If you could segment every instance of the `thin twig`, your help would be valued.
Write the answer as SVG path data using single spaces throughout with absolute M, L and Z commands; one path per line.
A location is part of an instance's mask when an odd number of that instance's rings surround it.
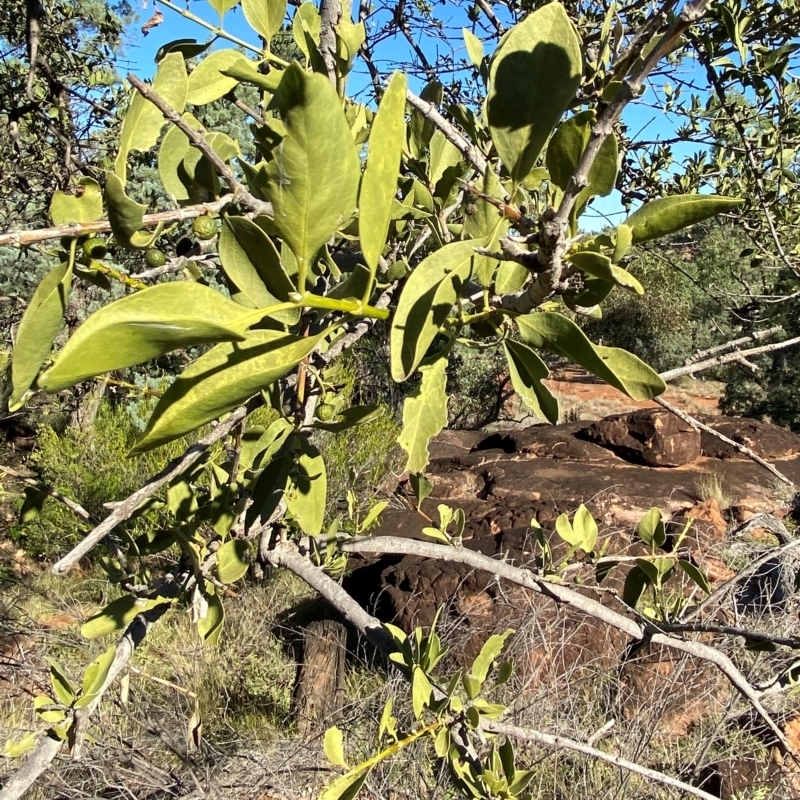
M 176 110 L 171 107 L 152 87 L 131 73 L 127 77 L 132 86 L 140 93 L 142 97 L 152 103 L 161 112 L 165 119 L 173 124 L 187 136 L 191 145 L 197 148 L 216 170 L 220 178 L 234 195 L 238 202 L 256 214 L 272 216 L 273 212 L 271 204 L 260 200 L 250 193 L 236 177 L 231 169 L 217 153 L 201 132 L 191 127 Z

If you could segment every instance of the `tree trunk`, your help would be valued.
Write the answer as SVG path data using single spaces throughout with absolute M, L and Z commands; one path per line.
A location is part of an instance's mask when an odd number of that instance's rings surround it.
M 305 738 L 320 734 L 326 728 L 336 723 L 345 701 L 345 667 L 347 630 L 342 624 L 331 620 L 314 621 L 308 625 L 304 635 L 303 658 L 296 685 L 296 714 L 299 733 Z

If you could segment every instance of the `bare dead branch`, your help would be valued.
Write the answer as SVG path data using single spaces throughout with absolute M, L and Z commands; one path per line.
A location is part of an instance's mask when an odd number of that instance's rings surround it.
M 740 361 L 749 357 L 766 353 L 773 352 L 800 344 L 800 336 L 786 340 L 740 351 L 726 353 L 715 357 L 663 372 L 659 375 L 663 380 L 668 382 L 684 375 L 696 373 L 732 362 Z M 731 347 L 734 343 L 729 343 L 719 347 Z
M 11 246 L 30 245 L 63 237 L 80 237 L 85 235 L 111 232 L 109 220 L 100 220 L 89 223 L 76 223 L 37 230 L 19 230 L 0 234 L 0 246 Z M 192 219 L 207 214 L 217 214 L 235 199 L 229 194 L 217 201 L 143 215 L 143 227 L 153 227 L 159 224 Z
M 320 0 L 320 18 L 319 49 L 328 77 L 333 85 L 337 88 L 336 53 L 336 36 L 335 27 L 338 23 L 341 16 L 341 0 Z
M 743 337 L 738 338 L 717 346 L 697 351 L 684 361 L 686 366 L 702 361 L 707 358 L 751 342 L 759 341 L 766 338 L 783 331 L 782 325 L 777 325 L 761 331 L 757 331 Z
M 485 721 L 481 725 L 482 730 L 491 733 L 504 735 L 510 738 L 537 743 L 553 749 L 568 749 L 596 759 L 609 763 L 650 780 L 705 800 L 718 800 L 715 796 L 700 789 L 656 770 L 651 769 L 617 755 L 598 750 L 590 745 L 561 736 L 520 727 L 509 723 Z

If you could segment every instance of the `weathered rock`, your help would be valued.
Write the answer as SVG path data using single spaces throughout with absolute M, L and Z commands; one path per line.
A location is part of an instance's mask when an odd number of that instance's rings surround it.
M 700 434 L 686 422 L 664 409 L 644 409 L 594 422 L 583 430 L 581 436 L 601 446 L 609 449 L 625 460 L 635 463 L 658 467 L 675 467 L 688 464 L 696 460 L 700 454 Z
M 789 458 L 800 453 L 800 435 L 774 424 L 753 419 L 701 416 L 701 421 L 732 440 L 749 448 L 759 456 L 768 460 Z M 707 432 L 702 432 L 701 437 L 702 454 L 711 458 L 723 459 L 742 458 L 746 457 L 735 448 Z

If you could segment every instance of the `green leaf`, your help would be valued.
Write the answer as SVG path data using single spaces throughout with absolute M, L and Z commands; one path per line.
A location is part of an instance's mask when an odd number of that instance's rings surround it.
M 115 633 L 123 629 L 132 622 L 137 615 L 163 604 L 172 603 L 172 599 L 158 597 L 151 599 L 143 599 L 130 595 L 126 595 L 113 601 L 86 621 L 81 628 L 81 635 L 85 638 L 90 640 Z
M 500 249 L 499 239 L 507 234 L 509 226 L 508 218 L 499 216 L 497 207 L 482 196 L 474 199 L 470 198 L 464 223 L 464 232 L 467 237 L 480 241 L 475 243 L 495 252 Z M 476 255 L 473 268 L 473 276 L 485 289 L 490 287 L 499 262 L 495 259 L 485 256 Z M 492 170 L 486 170 L 481 188 L 482 193 L 488 197 L 503 201 L 505 191 L 496 173 Z M 527 279 L 528 273 L 525 268 L 512 262 L 502 262 L 521 268 L 523 279 Z M 506 293 L 500 287 L 501 282 L 498 278 L 498 293 Z
M 301 449 L 295 458 L 289 473 L 289 480 L 284 496 L 288 511 L 306 535 L 316 536 L 320 534 L 325 514 L 327 491 L 327 478 L 324 460 L 316 447 L 304 437 L 298 437 Z
M 626 219 L 624 224 L 632 228 L 632 243 L 636 244 L 658 238 L 703 221 L 718 214 L 731 209 L 745 201 L 739 198 L 732 198 L 715 195 L 676 195 L 648 202 Z
M 384 706 L 379 723 L 377 740 L 379 745 L 386 734 L 395 741 L 397 741 L 396 730 L 396 724 L 397 720 L 392 716 L 393 704 L 393 699 L 389 697 Z
M 177 127 L 172 125 L 164 136 L 159 149 L 158 160 L 158 166 L 159 176 L 166 191 L 171 196 L 179 203 L 189 202 L 191 198 L 189 193 L 190 183 L 183 167 L 184 158 L 191 152 L 192 147 L 186 134 Z M 187 112 L 182 115 L 182 120 L 193 129 L 202 130 L 203 126 L 193 115 Z
M 221 20 L 225 13 L 236 6 L 239 2 L 239 0 L 208 0 L 209 5 L 218 13 Z
M 561 189 L 565 190 L 591 138 L 592 127 L 597 119 L 593 109 L 578 113 L 558 127 L 547 147 L 546 163 L 551 181 Z M 578 195 L 575 206 L 578 213 L 590 198 L 596 196 L 607 196 L 614 189 L 618 170 L 618 147 L 615 135 L 612 133 L 604 139 L 589 171 L 588 182 Z
M 194 58 L 200 55 L 214 43 L 214 38 L 204 43 L 199 43 L 196 39 L 186 38 L 182 38 L 166 43 L 159 48 L 154 58 L 155 64 L 160 64 L 166 55 L 175 52 L 180 53 L 182 57 L 186 60 Z
M 7 739 L 4 745 L 3 754 L 6 758 L 17 758 L 34 747 L 38 737 L 38 732 L 35 731 L 28 734 L 18 741 Z
M 385 407 L 377 405 L 371 405 L 369 406 L 356 406 L 342 411 L 337 420 L 333 422 L 315 422 L 313 427 L 330 432 L 338 433 L 356 426 L 368 423 L 382 417 L 385 412 Z
M 144 213 L 147 207 L 133 200 L 126 195 L 123 182 L 116 174 L 109 173 L 106 180 L 105 195 L 110 225 L 115 238 L 120 245 L 127 249 L 141 249 L 147 247 L 151 243 L 153 236 L 142 230 Z
M 268 162 L 268 198 L 273 204 L 275 226 L 297 257 L 300 274 L 304 274 L 312 258 L 337 229 L 349 218 L 355 208 L 360 174 L 360 162 L 337 94 L 327 77 L 319 74 L 308 74 L 295 61 L 285 71 L 269 108 L 279 113 L 286 128 L 286 134 Z
M 665 528 L 660 510 L 656 507 L 652 507 L 642 518 L 637 527 L 637 533 L 644 543 L 649 546 L 662 547 L 666 541 L 666 533 Z
M 24 524 L 30 522 L 38 517 L 42 510 L 45 500 L 50 496 L 48 492 L 41 491 L 31 486 L 24 486 L 24 500 L 19 512 L 19 521 Z
M 367 768 L 363 771 L 350 772 L 337 778 L 324 789 L 318 800 L 354 800 L 371 772 L 371 768 Z
M 583 69 L 580 41 L 573 25 L 562 6 L 557 3 L 550 3 L 532 13 L 511 29 L 498 48 L 490 65 L 489 82 L 490 88 L 485 108 L 485 114 L 495 147 L 515 184 L 520 184 L 530 172 L 549 136 L 574 97 L 579 86 Z
M 287 0 L 242 0 L 242 10 L 247 21 L 253 29 L 261 35 L 268 44 L 275 34 L 280 31 L 286 14 Z
M 63 263 L 49 272 L 38 286 L 25 311 L 18 329 L 11 368 L 12 392 L 9 402 L 9 410 L 13 411 L 20 407 L 24 395 L 32 385 L 42 365 L 50 354 L 53 342 L 60 329 L 64 312 L 67 306 L 71 287 L 72 271 L 68 263 Z
M 559 410 L 557 400 L 541 381 L 549 375 L 549 370 L 543 361 L 532 349 L 521 343 L 508 339 L 503 344 L 514 390 L 519 394 L 523 401 L 539 418 L 544 419 L 553 424 L 557 423 Z
M 349 768 L 344 756 L 343 737 L 342 731 L 336 726 L 326 729 L 324 736 L 324 752 L 329 762 L 345 769 Z
M 390 344 L 392 378 L 398 382 L 404 381 L 414 372 L 450 313 L 460 293 L 461 286 L 470 276 L 475 256 L 473 241 L 461 241 L 448 244 L 423 260 L 412 272 L 403 288 L 397 308 L 391 323 Z
M 623 602 L 632 608 L 635 608 L 640 599 L 642 594 L 647 586 L 651 583 L 646 573 L 638 566 L 634 566 L 629 571 L 626 577 L 622 596 Z
M 449 168 L 456 166 L 462 160 L 462 154 L 444 135 L 441 131 L 436 130 L 430 142 L 429 149 L 428 179 L 430 186 L 436 187 Z
M 432 493 L 434 486 L 432 482 L 422 473 L 412 473 L 409 478 L 412 489 L 417 499 L 417 508 L 420 509 L 423 502 Z
M 426 674 L 419 666 L 415 665 L 413 669 L 412 680 L 412 706 L 414 715 L 417 719 L 421 719 L 423 711 L 429 704 L 432 696 L 433 688 Z
M 474 662 L 470 671 L 473 677 L 482 683 L 485 681 L 494 662 L 501 653 L 505 645 L 506 639 L 516 631 L 509 629 L 501 634 L 497 634 L 490 636 L 484 644 Z
M 214 647 L 218 645 L 224 622 L 225 612 L 221 599 L 214 589 L 213 585 L 207 583 L 206 590 L 203 595 L 208 604 L 206 610 L 205 616 L 201 617 L 197 622 L 198 633 L 207 645 Z
M 115 163 L 115 172 L 124 186 L 127 179 L 127 155 L 134 151 L 146 152 L 157 142 L 160 131 L 166 120 L 155 106 L 136 91 L 124 118 L 120 134 L 119 150 Z M 166 56 L 159 65 L 153 84 L 153 89 L 169 106 L 180 114 L 184 111 L 188 87 L 188 79 L 183 56 L 177 51 Z
M 409 130 L 409 146 L 412 156 L 416 159 L 421 158 L 423 152 L 430 142 L 436 130 L 435 125 L 417 110 L 412 108 Z M 433 80 L 424 87 L 420 95 L 422 99 L 436 107 L 442 103 L 444 92 L 444 86 L 437 80 Z
M 35 711 L 42 721 L 49 723 L 55 723 L 63 721 L 66 715 L 64 711 L 59 709 L 42 710 L 47 706 L 51 706 L 56 704 L 53 698 L 45 695 L 39 695 L 34 698 L 33 705 Z
M 286 374 L 314 350 L 323 334 L 306 337 L 299 337 L 272 330 L 256 330 L 249 333 L 244 343 L 221 343 L 195 361 L 174 381 L 158 403 L 139 442 L 132 448 L 131 455 L 139 454 L 173 440 L 228 412 Z
M 467 28 L 462 28 L 462 32 L 470 62 L 479 70 L 483 62 L 484 52 L 484 47 L 482 41 Z
M 578 545 L 584 552 L 589 553 L 593 552 L 596 545 L 598 533 L 598 526 L 592 515 L 582 502 L 574 515 L 573 522 L 573 527 L 578 535 Z
M 685 573 L 707 594 L 711 594 L 711 585 L 705 572 L 689 561 L 684 559 L 678 559 L 678 563 Z
M 644 295 L 644 289 L 638 280 L 626 270 L 612 264 L 612 259 L 600 253 L 588 250 L 571 253 L 567 256 L 567 260 L 584 272 L 595 277 L 631 290 L 640 295 Z
M 266 91 L 271 94 L 277 89 L 284 72 L 273 69 L 266 74 L 259 72 L 254 63 L 248 60 L 243 61 L 237 61 L 224 71 L 224 74 L 235 79 L 241 83 L 248 83 Z
M 221 545 L 217 553 L 217 562 L 216 571 L 219 581 L 224 584 L 231 584 L 241 579 L 247 571 L 248 567 L 247 557 L 249 546 L 247 541 L 240 539 L 230 539 Z
M 55 696 L 62 705 L 71 706 L 75 699 L 76 692 L 63 667 L 57 660 L 46 655 L 44 659 L 50 667 L 50 678 Z
M 435 753 L 438 758 L 445 758 L 449 752 L 451 741 L 449 728 L 444 724 L 439 730 L 436 735 L 434 743 L 434 749 Z
M 359 236 L 365 261 L 374 274 L 384 247 L 391 218 L 392 207 L 397 191 L 397 183 L 405 134 L 406 79 L 404 74 L 395 72 L 382 98 L 370 132 L 367 164 L 362 180 L 359 201 Z
M 76 223 L 86 223 L 100 219 L 103 215 L 102 192 L 99 184 L 92 178 L 84 177 L 78 181 L 79 190 L 77 194 L 68 194 L 60 190 L 56 190 L 50 203 L 50 216 L 55 226 L 61 226 Z
M 398 441 L 401 446 L 408 454 L 405 470 L 414 473 L 423 472 L 429 461 L 428 442 L 441 431 L 447 423 L 447 397 L 445 393 L 447 358 L 438 358 L 434 363 L 420 368 L 422 379 L 415 391 L 405 399 L 403 410 L 403 426 Z
M 93 700 L 103 687 L 106 681 L 107 677 L 116 655 L 116 645 L 111 645 L 109 648 L 90 664 L 85 668 L 82 684 L 82 695 L 76 706 L 79 707 L 84 707 Z
M 151 360 L 174 350 L 222 340 L 244 340 L 247 325 L 254 320 L 242 308 L 216 291 L 197 283 L 180 281 L 157 285 L 115 301 L 91 315 L 78 329 L 58 355 L 52 367 L 42 375 L 39 384 L 44 391 L 53 392 L 66 388 L 88 378 Z
M 623 223 L 616 227 L 615 247 L 612 259 L 613 264 L 619 263 L 628 252 L 632 246 L 633 232 L 629 225 Z
M 235 285 L 258 308 L 267 307 L 279 301 L 286 301 L 291 293 L 295 292 L 296 288 L 282 266 L 280 256 L 273 242 L 258 224 L 244 217 L 236 216 L 225 217 L 223 236 L 227 230 L 232 235 L 220 240 L 220 254 L 225 272 Z M 288 319 L 296 322 L 296 313 L 292 310 Z
M 649 400 L 665 391 L 666 386 L 658 374 L 637 357 L 621 349 L 601 346 L 592 344 L 576 324 L 556 312 L 540 312 L 516 318 L 516 322 L 523 340 L 534 347 L 547 350 L 570 359 L 635 400 Z
M 239 83 L 236 79 L 221 73 L 240 63 L 249 61 L 242 53 L 232 49 L 223 49 L 212 53 L 201 61 L 192 71 L 188 78 L 186 102 L 195 105 L 205 105 L 221 98 Z
M 470 674 L 464 674 L 462 677 L 462 685 L 468 699 L 473 700 L 477 697 L 480 692 L 482 685 L 482 681 Z

